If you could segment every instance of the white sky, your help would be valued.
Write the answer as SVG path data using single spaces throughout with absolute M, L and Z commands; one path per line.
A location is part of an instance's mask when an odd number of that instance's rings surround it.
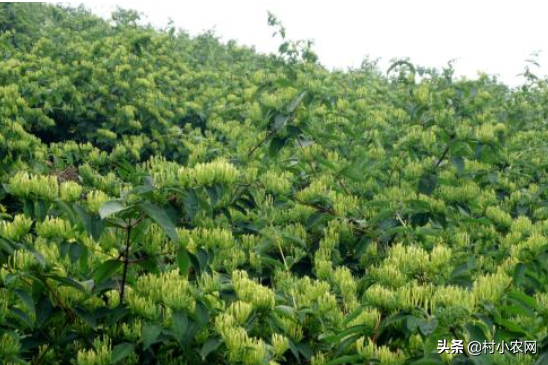
M 335 1 L 241 0 L 206 0 L 138 1 L 117 0 L 111 1 L 83 1 L 84 5 L 99 15 L 108 16 L 117 5 L 143 12 L 146 20 L 157 26 L 166 25 L 170 17 L 176 25 L 194 35 L 206 30 L 215 29 L 215 34 L 225 41 L 235 38 L 240 44 L 253 45 L 260 52 L 275 52 L 280 40 L 271 38 L 273 29 L 267 26 L 267 11 L 273 12 L 286 26 L 288 39 L 313 39 L 321 63 L 328 67 L 345 68 L 359 66 L 366 55 L 374 59 L 380 58 L 380 66 L 385 69 L 392 58 L 409 57 L 413 63 L 429 67 L 443 67 L 449 60 L 456 59 L 455 67 L 458 74 L 474 77 L 481 71 L 499 75 L 505 82 L 515 85 L 522 79 L 516 75 L 522 72 L 531 53 L 544 50 L 538 59 L 542 67 L 537 72 L 541 75 L 548 75 L 548 2 L 529 0 L 511 1 L 471 0 L 369 0 L 359 1 L 339 0 Z

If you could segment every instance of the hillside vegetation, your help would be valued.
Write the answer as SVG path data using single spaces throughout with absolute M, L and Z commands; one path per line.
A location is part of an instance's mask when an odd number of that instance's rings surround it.
M 366 60 L 361 68 L 343 72 L 324 69 L 307 42 L 289 40 L 275 16 L 268 17 L 281 42 L 278 55 L 263 55 L 233 42 L 221 43 L 211 32 L 195 37 L 171 27 L 162 30 L 140 25 L 136 12 L 117 10 L 108 22 L 82 9 L 49 5 L 2 3 L 0 7 L 0 358 L 2 364 L 173 364 L 387 364 L 546 364 L 548 343 L 548 202 L 548 84 L 526 68 L 523 86 L 513 89 L 484 74 L 473 80 L 455 79 L 451 65 L 442 70 L 419 68 L 406 61 L 395 62 L 387 74 Z M 438 354 L 438 343 L 445 340 L 493 342 L 537 341 L 537 353 Z

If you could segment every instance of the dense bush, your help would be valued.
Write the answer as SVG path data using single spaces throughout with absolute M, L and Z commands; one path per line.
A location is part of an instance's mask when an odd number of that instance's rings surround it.
M 347 72 L 329 71 L 319 65 L 309 43 L 289 41 L 281 24 L 271 15 L 268 21 L 282 38 L 279 55 L 265 56 L 231 42 L 222 45 L 210 32 L 194 38 L 171 27 L 161 31 L 141 25 L 135 12 L 119 10 L 109 23 L 83 10 L 43 4 L 0 4 L 0 265 L 0 357 L 5 364 L 372 364 L 544 364 L 544 340 L 547 333 L 548 303 L 547 83 L 527 70 L 525 85 L 513 90 L 484 74 L 475 80 L 455 79 L 451 66 L 441 71 L 419 68 L 405 61 L 395 63 L 385 77 L 372 62 Z M 539 354 L 438 354 L 438 340 L 537 341 Z

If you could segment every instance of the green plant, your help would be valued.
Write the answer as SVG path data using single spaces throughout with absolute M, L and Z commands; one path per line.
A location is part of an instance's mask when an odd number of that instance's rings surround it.
M 137 13 L 119 9 L 108 23 L 83 9 L 42 4 L 4 4 L 0 8 L 0 176 L 0 362 L 10 364 L 315 364 L 542 364 L 546 358 L 548 286 L 546 267 L 548 224 L 546 150 L 547 82 L 528 67 L 524 86 L 512 89 L 487 74 L 471 80 L 456 78 L 452 62 L 442 70 L 424 68 L 405 60 L 395 61 L 386 74 L 368 60 L 358 69 L 331 72 L 320 65 L 308 42 L 289 40 L 282 24 L 270 13 L 268 22 L 283 39 L 277 55 L 261 55 L 232 41 L 221 43 L 211 31 L 194 38 L 170 25 L 163 31 L 140 25 Z M 442 341 L 490 342 L 538 341 L 538 353 L 438 353 Z

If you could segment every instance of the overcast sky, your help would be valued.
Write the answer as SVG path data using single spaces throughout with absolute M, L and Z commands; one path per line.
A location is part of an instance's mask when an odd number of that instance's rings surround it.
M 141 11 L 148 21 L 157 26 L 164 26 L 171 18 L 176 25 L 194 35 L 206 30 L 214 29 L 216 34 L 223 40 L 236 39 L 240 44 L 253 45 L 260 52 L 275 52 L 279 41 L 272 38 L 272 29 L 267 26 L 267 11 L 273 12 L 285 25 L 288 37 L 292 39 L 313 39 L 322 64 L 331 68 L 358 67 L 366 56 L 375 59 L 379 58 L 381 67 L 385 70 L 391 59 L 409 57 L 413 63 L 430 67 L 441 67 L 454 58 L 457 74 L 475 77 L 479 70 L 498 75 L 506 82 L 514 85 L 521 80 L 517 75 L 522 72 L 531 53 L 544 50 L 538 59 L 541 65 L 538 73 L 542 75 L 548 74 L 548 2 L 527 0 L 514 1 L 464 0 L 383 0 L 359 1 L 339 0 L 335 1 L 261 0 L 242 1 L 210 0 L 134 1 L 116 0 L 111 2 L 103 1 L 83 1 L 85 5 L 97 14 L 107 17 L 116 5 Z

